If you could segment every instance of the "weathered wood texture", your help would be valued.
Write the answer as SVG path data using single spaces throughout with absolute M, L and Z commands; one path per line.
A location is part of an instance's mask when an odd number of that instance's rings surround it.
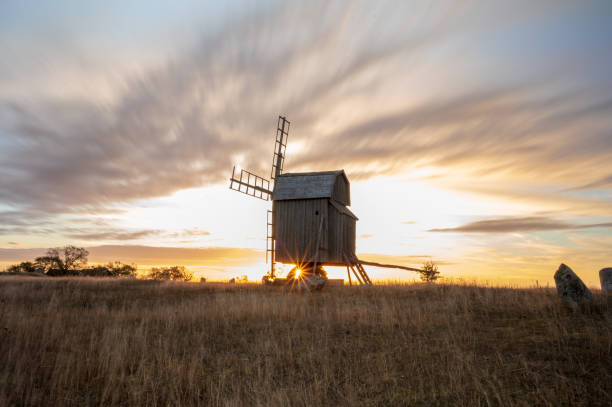
M 334 185 L 332 199 L 346 206 L 350 206 L 350 188 L 348 180 L 343 171 L 342 174 L 336 177 Z
M 334 205 L 327 199 L 308 199 L 302 200 L 273 201 L 274 222 L 274 234 L 276 249 L 276 260 L 283 263 L 314 262 L 317 251 L 316 245 L 319 224 L 323 218 L 317 262 L 323 265 L 345 265 L 343 253 L 355 253 L 356 219 L 346 213 L 342 212 L 337 209 L 338 204 Z
M 368 261 L 358 260 L 359 263 L 363 265 L 368 265 L 377 267 L 388 268 L 393 268 L 406 270 L 418 272 L 422 272 L 424 270 L 404 266 L 388 264 L 383 264 L 375 262 Z
M 332 203 L 332 201 L 329 201 L 328 214 L 329 212 L 329 246 L 326 261 L 330 263 L 345 265 L 344 254 L 355 254 L 355 241 L 356 219 L 350 216 L 344 211 L 339 210 L 340 205 Z
M 324 198 L 331 198 L 345 205 L 350 205 L 350 188 L 348 180 L 343 170 L 333 171 L 307 173 L 289 173 L 281 175 L 276 181 L 274 188 L 273 199 L 278 200 L 309 199 Z
M 345 205 L 350 204 L 350 185 L 343 170 L 323 172 L 284 174 L 277 179 L 274 189 L 273 202 L 273 236 L 275 240 L 275 251 L 276 261 L 284 263 L 301 263 L 316 262 L 323 265 L 345 265 L 345 254 L 355 254 L 356 222 L 357 218 Z M 317 238 L 321 224 L 321 236 Z
M 275 240 L 276 260 L 283 263 L 301 263 L 313 261 L 316 250 L 315 246 L 321 217 L 323 221 L 320 243 L 320 253 L 324 252 L 328 245 L 328 220 L 327 199 L 304 199 L 299 200 L 273 201 L 273 236 Z

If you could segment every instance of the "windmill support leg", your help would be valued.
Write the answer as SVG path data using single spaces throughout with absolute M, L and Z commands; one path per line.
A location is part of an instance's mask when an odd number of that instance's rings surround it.
M 371 285 L 372 285 L 372 282 L 367 273 L 363 267 L 360 260 L 357 258 L 355 254 L 353 254 L 349 257 L 345 256 L 345 259 L 349 261 L 352 265 L 354 265 L 357 271 L 361 276 L 364 282 L 364 284 Z
M 347 265 L 347 272 L 349 268 L 354 274 L 356 278 L 360 285 L 363 285 L 364 283 L 359 276 L 358 272 L 354 269 L 355 264 L 352 260 L 352 256 L 346 255 L 348 254 L 343 253 L 343 256 L 345 261 Z M 350 273 L 349 275 L 349 280 L 350 278 Z
M 347 265 L 347 273 L 350 287 L 351 285 L 352 287 L 352 280 L 349 268 Z
M 370 277 L 361 264 L 362 263 L 357 263 L 357 266 L 361 272 L 365 279 L 368 284 L 372 285 L 372 280 L 370 280 Z
M 357 272 L 353 267 L 353 265 L 350 266 L 356 278 L 360 285 L 363 285 L 364 283 Z
M 366 284 L 371 285 L 372 283 L 372 282 L 367 273 L 363 267 L 360 263 L 356 263 L 356 267 L 359 271 L 363 278 L 366 283 Z
M 355 273 L 359 275 L 360 279 L 362 282 L 362 284 L 367 285 L 368 283 L 366 278 L 362 273 L 360 269 L 359 269 L 357 265 L 355 265 L 354 267 Z

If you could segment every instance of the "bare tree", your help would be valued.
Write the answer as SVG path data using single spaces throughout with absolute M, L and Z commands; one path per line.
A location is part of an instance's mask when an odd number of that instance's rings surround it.
M 37 267 L 43 268 L 46 273 L 51 272 L 58 275 L 73 274 L 77 270 L 83 267 L 87 264 L 89 252 L 85 248 L 81 248 L 70 245 L 68 245 L 62 248 L 52 248 L 48 249 L 45 256 L 42 256 L 35 259 L 35 263 Z

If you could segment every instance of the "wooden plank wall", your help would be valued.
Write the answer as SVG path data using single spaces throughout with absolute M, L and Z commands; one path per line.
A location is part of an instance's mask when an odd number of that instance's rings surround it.
M 343 246 L 343 236 L 342 232 L 343 216 L 334 206 L 328 203 L 329 223 L 329 235 L 328 239 L 329 243 L 329 247 L 327 253 L 326 261 L 333 263 L 340 261 L 343 262 L 343 258 L 340 252 Z
M 355 253 L 355 240 L 356 220 L 346 214 L 340 212 L 330 204 L 330 213 L 334 213 L 334 217 L 337 218 L 333 227 L 335 236 L 330 235 L 330 242 L 334 242 L 333 251 L 330 249 L 330 257 L 337 263 L 344 263 L 344 258 L 343 254 L 351 254 Z M 332 228 L 330 223 L 330 232 Z
M 274 217 L 274 236 L 276 240 L 276 261 L 287 263 L 293 263 L 297 261 L 313 262 L 316 251 L 316 241 L 321 215 L 324 219 L 320 241 L 319 258 L 319 264 L 340 265 L 344 264 L 344 254 L 355 254 L 355 239 L 356 221 L 352 217 L 340 212 L 325 199 L 307 199 L 301 200 L 273 201 Z
M 334 199 L 338 202 L 346 206 L 350 205 L 350 186 L 342 175 L 337 176 L 335 181 L 334 186 L 332 197 Z
M 324 255 L 328 246 L 328 208 L 327 199 L 307 199 L 299 200 L 273 201 L 274 219 L 274 237 L 276 241 L 276 261 L 293 264 L 297 261 L 308 262 L 313 261 L 316 250 L 316 242 L 321 217 L 323 221 L 320 242 L 320 256 Z
M 346 225 L 345 229 L 347 232 L 348 236 L 345 242 L 345 253 L 355 254 L 356 248 L 355 244 L 356 242 L 356 220 L 351 217 L 347 215 L 344 215 L 346 221 Z

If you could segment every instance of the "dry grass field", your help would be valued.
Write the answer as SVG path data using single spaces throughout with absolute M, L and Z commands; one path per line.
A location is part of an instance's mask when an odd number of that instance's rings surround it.
M 595 406 L 612 404 L 612 305 L 598 292 L 592 309 L 576 313 L 563 309 L 553 289 L 515 289 L 443 284 L 386 285 L 370 287 L 333 287 L 316 294 L 287 293 L 277 288 L 254 285 L 175 283 L 134 280 L 82 278 L 33 278 L 9 276 L 0 279 L 0 406 L 9 405 L 102 405 L 319 406 L 342 405 L 490 405 Z

